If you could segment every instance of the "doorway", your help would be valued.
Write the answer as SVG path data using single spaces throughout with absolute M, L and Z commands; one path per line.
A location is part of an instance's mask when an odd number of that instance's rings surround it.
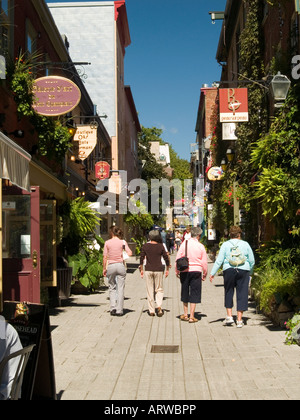
M 3 299 L 11 301 L 25 301 L 33 303 L 40 303 L 40 200 L 39 187 L 31 187 L 31 193 L 14 186 L 4 185 L 2 191 L 2 221 L 3 229 L 2 236 L 3 280 Z

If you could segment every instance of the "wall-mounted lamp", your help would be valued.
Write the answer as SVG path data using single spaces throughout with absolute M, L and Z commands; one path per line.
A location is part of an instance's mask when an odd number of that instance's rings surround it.
M 274 104 L 278 108 L 283 106 L 283 102 L 281 101 L 285 101 L 287 97 L 289 89 L 290 89 L 291 83 L 287 76 L 283 75 L 282 75 L 279 71 L 276 76 L 275 75 L 270 83 L 270 89 L 272 93 L 275 102 L 279 102 Z
M 211 15 L 212 24 L 215 24 L 215 20 L 223 20 L 225 16 L 225 13 L 223 12 L 217 11 L 213 11 L 208 13 Z
M 226 156 L 228 160 L 228 162 L 232 162 L 232 161 L 234 158 L 234 154 L 235 154 L 233 150 L 231 149 L 227 149 L 226 154 Z
M 77 164 L 79 164 L 83 162 L 79 159 L 77 159 L 73 154 L 70 158 L 71 161 Z
M 70 140 L 72 141 L 76 133 L 77 129 L 78 128 L 71 126 L 66 127 L 68 128 L 68 131 L 70 136 Z
M 225 158 L 223 158 L 221 162 L 221 167 L 224 173 L 225 172 L 226 172 L 228 164 L 227 166 L 227 164 Z

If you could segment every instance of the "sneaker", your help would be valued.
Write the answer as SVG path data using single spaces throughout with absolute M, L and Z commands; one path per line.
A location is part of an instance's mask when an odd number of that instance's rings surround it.
M 233 317 L 231 317 L 227 316 L 224 321 L 223 324 L 224 325 L 230 325 L 234 324 L 234 320 Z
M 237 328 L 242 328 L 244 325 L 243 321 L 237 321 L 237 326 L 236 324 Z

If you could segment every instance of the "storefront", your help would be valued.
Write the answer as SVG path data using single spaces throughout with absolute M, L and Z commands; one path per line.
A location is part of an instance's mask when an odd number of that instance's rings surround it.
M 31 156 L 17 144 L 0 132 L 0 204 L 1 206 L 0 219 L 0 313 L 2 311 L 3 295 L 3 250 L 5 250 L 6 256 L 11 258 L 11 263 L 18 261 L 18 264 L 22 264 L 22 258 L 15 258 L 26 256 L 30 242 L 30 221 L 31 215 L 28 203 L 28 198 L 31 194 L 29 174 L 29 167 Z M 7 200 L 3 201 L 3 190 L 11 188 L 11 200 Z M 12 234 L 8 234 L 8 226 Z M 19 193 L 15 194 L 16 190 Z

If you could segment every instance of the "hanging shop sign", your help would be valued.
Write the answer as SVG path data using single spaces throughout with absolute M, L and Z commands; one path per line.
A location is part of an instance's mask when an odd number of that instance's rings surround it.
M 222 126 L 222 139 L 225 140 L 237 140 L 236 134 L 236 130 L 237 126 L 236 123 L 223 123 Z
M 95 174 L 96 178 L 102 180 L 102 179 L 106 179 L 110 177 L 110 171 L 111 167 L 110 166 L 107 162 L 102 161 L 95 164 Z
M 217 181 L 221 179 L 223 175 L 223 171 L 221 167 L 213 167 L 209 169 L 207 176 L 210 181 Z
M 47 77 L 43 77 L 35 80 L 33 87 L 33 92 L 35 96 L 35 100 L 33 106 L 34 110 L 39 114 L 45 116 L 58 116 L 66 114 L 72 111 L 79 103 L 81 99 L 81 92 L 77 85 L 69 79 L 57 76 L 51 76 Z
M 228 123 L 247 122 L 249 121 L 248 104 L 248 88 L 240 88 L 236 89 L 230 88 L 228 89 L 219 89 L 220 115 L 220 123 Z
M 78 158 L 82 160 L 85 160 L 92 152 L 95 148 L 97 144 L 97 128 L 95 128 L 90 125 L 77 125 L 76 132 L 74 136 L 73 141 L 78 141 Z

